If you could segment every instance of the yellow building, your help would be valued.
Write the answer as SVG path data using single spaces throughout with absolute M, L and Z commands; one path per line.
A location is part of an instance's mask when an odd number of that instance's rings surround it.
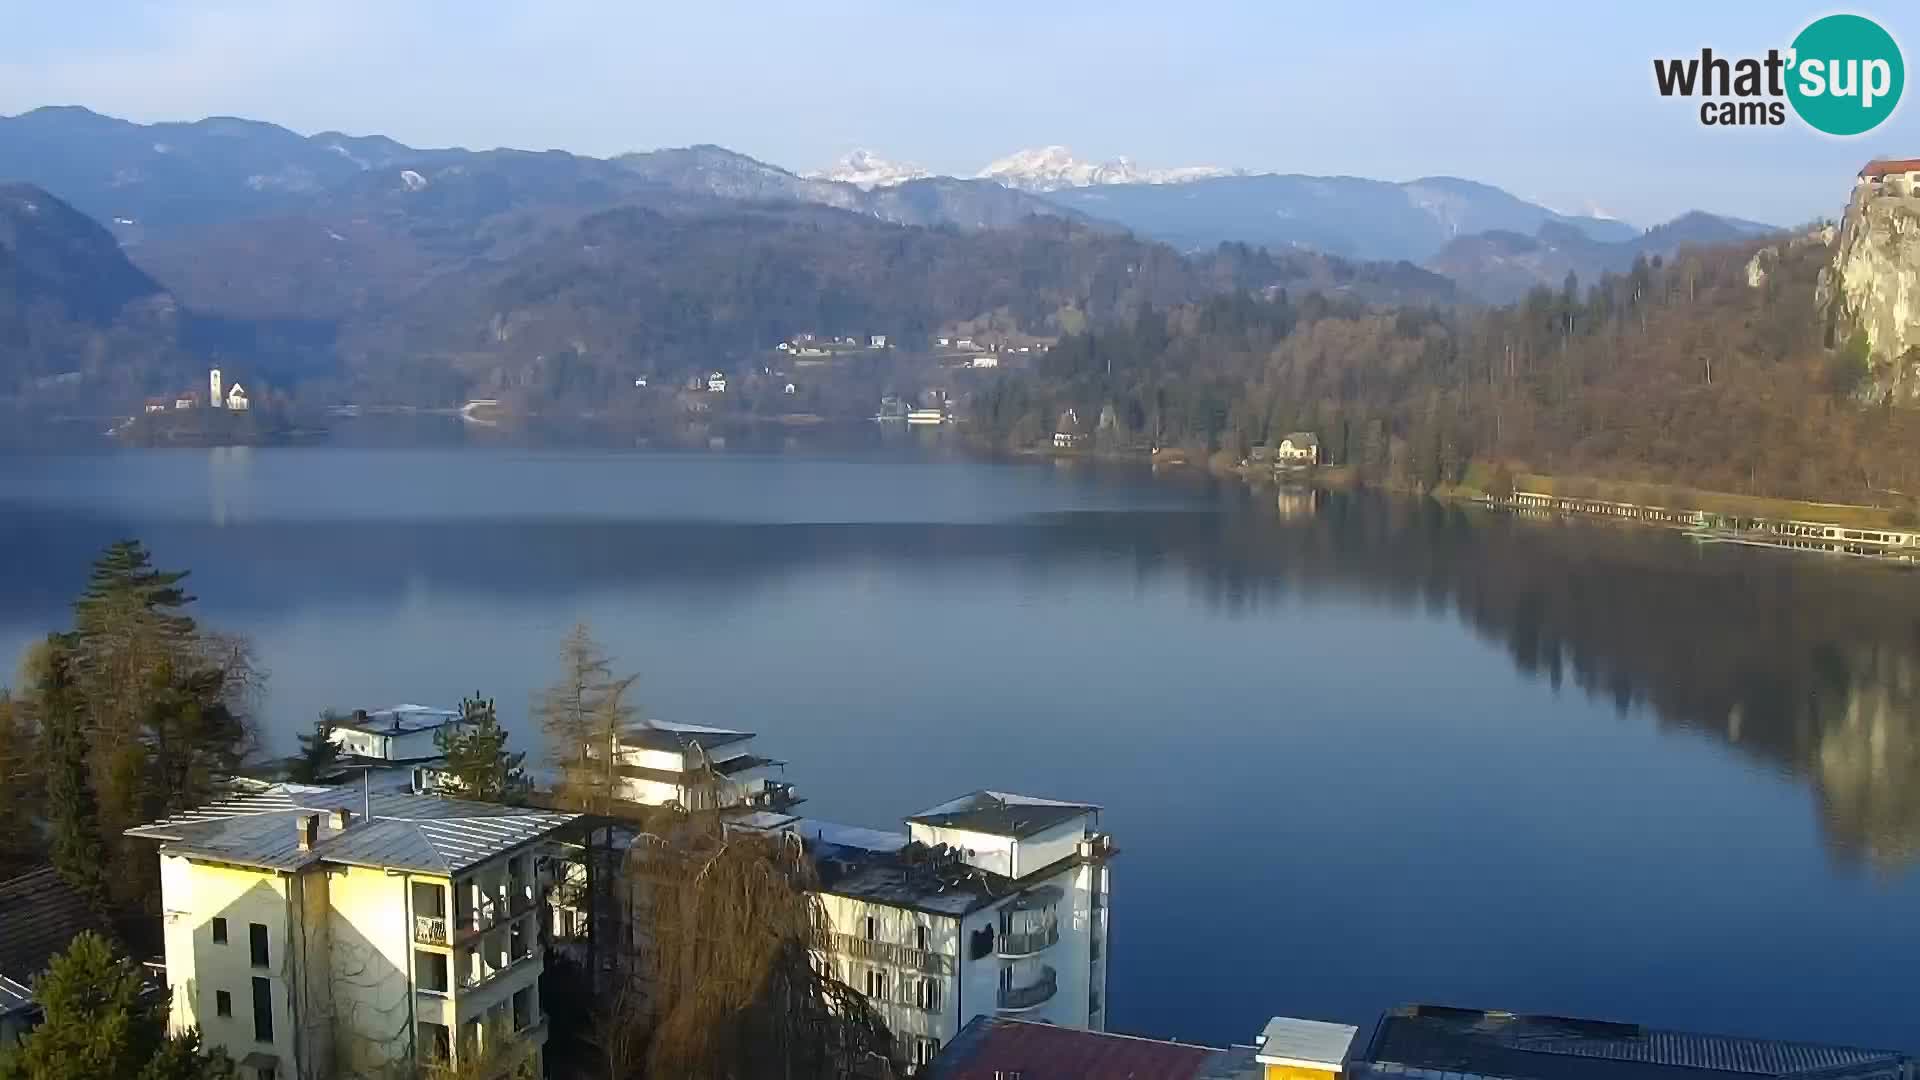
M 1346 1068 L 1347 1058 L 1358 1029 L 1352 1025 L 1286 1017 L 1274 1017 L 1268 1023 L 1257 1041 L 1255 1059 L 1261 1068 L 1262 1080 L 1339 1080 Z
M 547 1033 L 537 985 L 543 964 L 539 916 L 546 883 L 545 846 L 574 816 L 427 796 L 362 793 L 358 790 L 279 785 L 127 831 L 160 842 L 166 968 L 175 1030 L 198 1027 L 208 1045 L 223 1046 L 250 1080 L 361 1075 L 496 1052 L 505 1060 L 539 1055 Z

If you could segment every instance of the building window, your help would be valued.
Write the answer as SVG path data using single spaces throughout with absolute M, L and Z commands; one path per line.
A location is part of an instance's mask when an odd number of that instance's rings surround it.
M 923 924 L 916 927 L 916 947 L 921 951 L 928 951 L 928 927 Z
M 223 945 L 228 943 L 227 920 L 223 917 L 214 917 L 212 921 L 212 937 L 213 943 Z
M 421 990 L 443 994 L 448 993 L 448 958 L 445 954 L 416 950 L 415 955 L 415 965 L 416 979 Z
M 931 1063 L 939 1051 L 939 1043 L 936 1039 L 921 1037 L 914 1037 L 912 1045 L 912 1064 L 916 1067 L 923 1067 Z
M 920 1009 L 930 1012 L 938 1012 L 941 1007 L 941 995 L 942 985 L 939 980 L 931 978 L 922 978 L 917 981 L 915 1003 Z
M 254 1028 L 256 1041 L 272 1043 L 274 1035 L 270 980 L 263 977 L 253 977 L 251 981 L 252 988 Z
M 232 1017 L 232 1003 L 230 991 L 220 990 L 216 992 L 215 1010 L 218 1017 Z
M 257 923 L 249 923 L 251 959 L 252 966 L 259 968 L 270 967 L 267 926 Z
M 449 1029 L 443 1023 L 419 1022 L 417 1051 L 425 1060 L 435 1063 L 443 1063 L 450 1060 L 451 1052 Z
M 872 1001 L 885 1001 L 888 993 L 888 977 L 886 972 L 882 970 L 869 968 L 867 972 L 866 985 L 866 994 Z
M 874 916 L 870 915 L 865 917 L 865 935 L 867 940 L 872 941 L 877 940 L 877 922 Z
M 514 1031 L 523 1031 L 534 1024 L 533 992 L 531 988 L 524 988 L 515 992 L 511 1000 Z

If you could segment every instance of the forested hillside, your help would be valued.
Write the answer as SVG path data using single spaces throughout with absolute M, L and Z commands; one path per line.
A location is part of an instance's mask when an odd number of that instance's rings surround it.
M 1570 278 L 1561 290 L 1536 289 L 1516 304 L 1490 309 L 1405 308 L 1389 311 L 1314 296 L 1224 297 L 1147 314 L 1125 327 L 1074 335 L 1059 343 L 1032 378 L 1007 377 L 978 404 L 977 419 L 988 436 L 1018 446 L 1041 441 L 1066 406 L 1090 418 L 1112 404 L 1118 426 L 1095 435 L 1099 446 L 1175 445 L 1235 455 L 1296 428 L 1320 432 L 1326 457 L 1386 482 L 1423 489 L 1460 482 L 1474 461 L 1549 472 L 1679 484 L 1743 493 L 1901 503 L 1920 488 L 1920 415 L 1861 402 L 1855 393 L 1868 373 L 1863 341 L 1829 348 L 1812 296 L 1829 248 L 1815 238 L 1780 245 L 1758 285 L 1750 284 L 1748 262 L 1759 244 L 1682 252 L 1674 261 L 1642 260 L 1587 287 Z
M 987 317 L 1011 331 L 1043 335 L 1131 320 L 1137 312 L 1189 303 L 1217 293 L 1292 286 L 1384 301 L 1411 298 L 1435 302 L 1452 296 L 1445 280 L 1411 267 L 1360 269 L 1308 253 L 1280 256 L 1230 246 L 1203 258 L 1184 258 L 1167 247 L 1054 219 L 1033 219 L 1016 228 L 973 232 L 901 227 L 822 207 L 769 206 L 685 216 L 629 207 L 596 215 L 515 259 L 446 278 L 402 306 L 393 316 L 359 326 L 344 346 L 354 370 L 367 384 L 417 365 L 443 366 L 461 375 L 463 391 L 494 393 L 532 390 L 545 401 L 594 401 L 640 374 L 681 371 L 746 355 L 763 356 L 776 341 L 800 331 L 925 343 L 943 323 Z

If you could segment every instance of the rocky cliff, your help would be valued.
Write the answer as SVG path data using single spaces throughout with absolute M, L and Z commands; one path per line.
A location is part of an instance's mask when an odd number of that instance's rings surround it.
M 1862 393 L 1882 401 L 1889 397 L 1905 403 L 1920 403 L 1920 195 L 1871 194 L 1864 188 L 1857 190 L 1844 215 L 1828 265 L 1821 278 L 1817 299 L 1837 345 L 1865 351 L 1860 361 L 1869 366 L 1869 376 L 1862 384 Z

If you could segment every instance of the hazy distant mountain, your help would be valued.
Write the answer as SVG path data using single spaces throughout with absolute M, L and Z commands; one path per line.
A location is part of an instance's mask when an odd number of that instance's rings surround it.
M 407 176 L 429 193 L 437 170 L 470 167 L 487 180 L 459 185 L 481 216 L 501 212 L 501 198 L 530 205 L 553 193 L 567 206 L 603 207 L 664 190 L 731 200 L 811 202 L 859 212 L 904 224 L 992 227 L 1034 214 L 1074 216 L 1072 211 L 988 184 L 943 179 L 906 197 L 823 179 L 806 178 L 720 147 L 707 145 L 629 154 L 606 161 L 563 153 L 414 148 L 382 136 L 349 136 L 334 131 L 306 137 L 272 124 L 231 118 L 141 125 L 74 107 L 48 107 L 0 120 L 0 178 L 37 182 L 108 226 L 127 243 L 147 243 L 168 229 L 317 211 L 370 176 L 376 186 Z M 517 181 L 502 174 L 501 155 L 518 155 Z M 452 210 L 454 203 L 430 194 L 422 200 Z
M 817 172 L 805 174 L 808 178 L 847 183 L 869 190 L 878 187 L 886 187 L 913 180 L 930 178 L 933 174 L 916 165 L 892 162 L 868 150 L 857 148 L 827 168 Z
M 1498 229 L 1529 233 L 1550 220 L 1569 224 L 1598 240 L 1621 240 L 1633 236 L 1634 228 L 1621 222 L 1562 215 L 1488 185 L 1445 176 L 1398 183 L 1357 178 L 1293 175 L 1242 175 L 1195 180 L 1177 185 L 1129 184 L 1059 189 L 1045 196 L 1051 201 L 1189 250 L 1209 248 L 1222 242 L 1243 242 L 1277 249 L 1308 248 L 1356 259 L 1425 261 L 1456 237 Z
M 1170 184 L 1235 174 L 1232 170 L 1211 166 L 1194 166 L 1159 170 L 1143 168 L 1125 156 L 1099 163 L 1077 160 L 1066 146 L 1051 145 L 1046 147 L 1023 150 L 992 162 L 976 174 L 976 178 L 992 180 L 1021 190 L 1048 192 L 1069 188 L 1122 184 Z
M 137 124 L 74 107 L 48 107 L 0 120 L 0 179 L 22 179 L 41 185 L 118 232 L 137 227 L 223 220 L 290 206 L 366 169 L 400 160 L 417 160 L 453 152 L 416 150 L 380 137 L 356 138 L 334 133 L 305 137 L 272 124 L 225 117 L 182 123 Z
M 1683 246 L 1706 246 L 1728 244 L 1777 231 L 1776 227 L 1695 211 L 1619 242 L 1603 242 L 1563 222 L 1545 222 L 1530 235 L 1510 230 L 1494 230 L 1453 240 L 1425 265 L 1459 283 L 1466 292 L 1490 302 L 1505 302 L 1517 299 L 1536 286 L 1560 287 L 1570 271 L 1589 284 L 1605 273 L 1626 271 L 1639 256 L 1670 258 Z

